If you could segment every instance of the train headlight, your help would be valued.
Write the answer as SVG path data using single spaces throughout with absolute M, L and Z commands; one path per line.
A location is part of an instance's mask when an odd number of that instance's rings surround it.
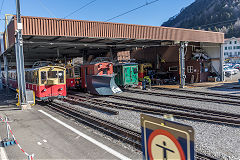
M 45 92 L 46 92 L 46 89 L 42 90 Z
M 58 89 L 61 91 L 64 89 L 62 88 Z

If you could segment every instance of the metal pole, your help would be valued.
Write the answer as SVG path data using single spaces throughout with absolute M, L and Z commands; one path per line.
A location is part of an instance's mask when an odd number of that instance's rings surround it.
M 4 66 L 4 70 L 6 74 L 6 78 L 5 76 L 6 80 L 5 84 L 6 82 L 6 88 L 8 88 L 8 62 L 6 54 L 3 54 Z
M 5 117 L 6 128 L 7 132 L 7 138 L 9 141 L 10 136 L 9 138 L 9 132 L 8 119 L 9 118 Z
M 2 67 L 1 58 L 0 60 L 0 68 L 1 66 L 0 71 L 0 90 L 4 89 L 3 88 L 2 83 Z
M 19 97 L 20 101 L 20 105 L 25 104 L 26 104 L 26 87 L 25 80 L 24 63 L 23 46 L 22 31 L 22 27 L 20 11 L 20 4 L 19 0 L 16 0 L 16 8 L 17 26 L 16 43 L 15 43 L 16 61 L 18 81 Z
M 223 50 L 224 50 L 223 46 L 224 48 L 223 44 L 220 44 L 220 66 L 219 70 L 220 74 L 220 81 L 224 81 L 225 79 L 223 68 L 224 57 L 223 53 L 224 55 Z
M 186 75 L 185 74 L 185 45 L 187 48 L 187 42 L 181 42 L 180 45 L 179 61 L 179 66 L 180 70 L 179 68 L 180 74 L 180 84 L 179 88 L 184 88 L 185 84 Z

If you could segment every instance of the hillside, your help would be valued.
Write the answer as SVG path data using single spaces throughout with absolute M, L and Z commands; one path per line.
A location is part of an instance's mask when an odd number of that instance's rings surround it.
M 192 4 L 187 7 L 182 9 L 179 14 L 176 15 L 172 17 L 167 21 L 162 24 L 162 26 L 174 27 L 181 28 L 189 28 L 205 30 L 216 31 L 224 32 L 226 38 L 235 37 L 240 37 L 240 0 L 196 0 Z

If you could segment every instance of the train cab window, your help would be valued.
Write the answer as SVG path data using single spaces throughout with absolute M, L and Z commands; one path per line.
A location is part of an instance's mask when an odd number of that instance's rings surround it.
M 58 71 L 58 75 L 59 83 L 64 83 L 64 72 L 62 71 Z
M 25 81 L 28 82 L 28 71 L 25 71 Z
M 39 82 L 39 75 L 38 71 L 35 71 L 36 77 L 36 84 L 40 83 Z
M 57 78 L 57 71 L 48 71 L 48 78 Z
M 33 80 L 33 71 L 30 71 L 29 82 L 31 83 L 35 82 Z
M 73 78 L 74 76 L 73 72 L 73 68 L 70 68 L 66 70 L 66 74 L 68 74 L 69 78 Z
M 41 71 L 41 84 L 44 84 L 45 83 L 47 78 L 46 77 L 46 71 Z
M 33 82 L 34 84 L 38 84 L 38 71 L 34 71 L 33 74 Z

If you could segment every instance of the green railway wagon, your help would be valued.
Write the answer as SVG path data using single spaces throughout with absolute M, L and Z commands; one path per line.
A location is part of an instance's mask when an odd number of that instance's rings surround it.
M 138 85 L 138 64 L 136 63 L 125 63 L 121 64 L 118 64 L 114 65 L 114 73 L 116 74 L 115 79 L 116 84 L 119 86 L 124 87 Z

